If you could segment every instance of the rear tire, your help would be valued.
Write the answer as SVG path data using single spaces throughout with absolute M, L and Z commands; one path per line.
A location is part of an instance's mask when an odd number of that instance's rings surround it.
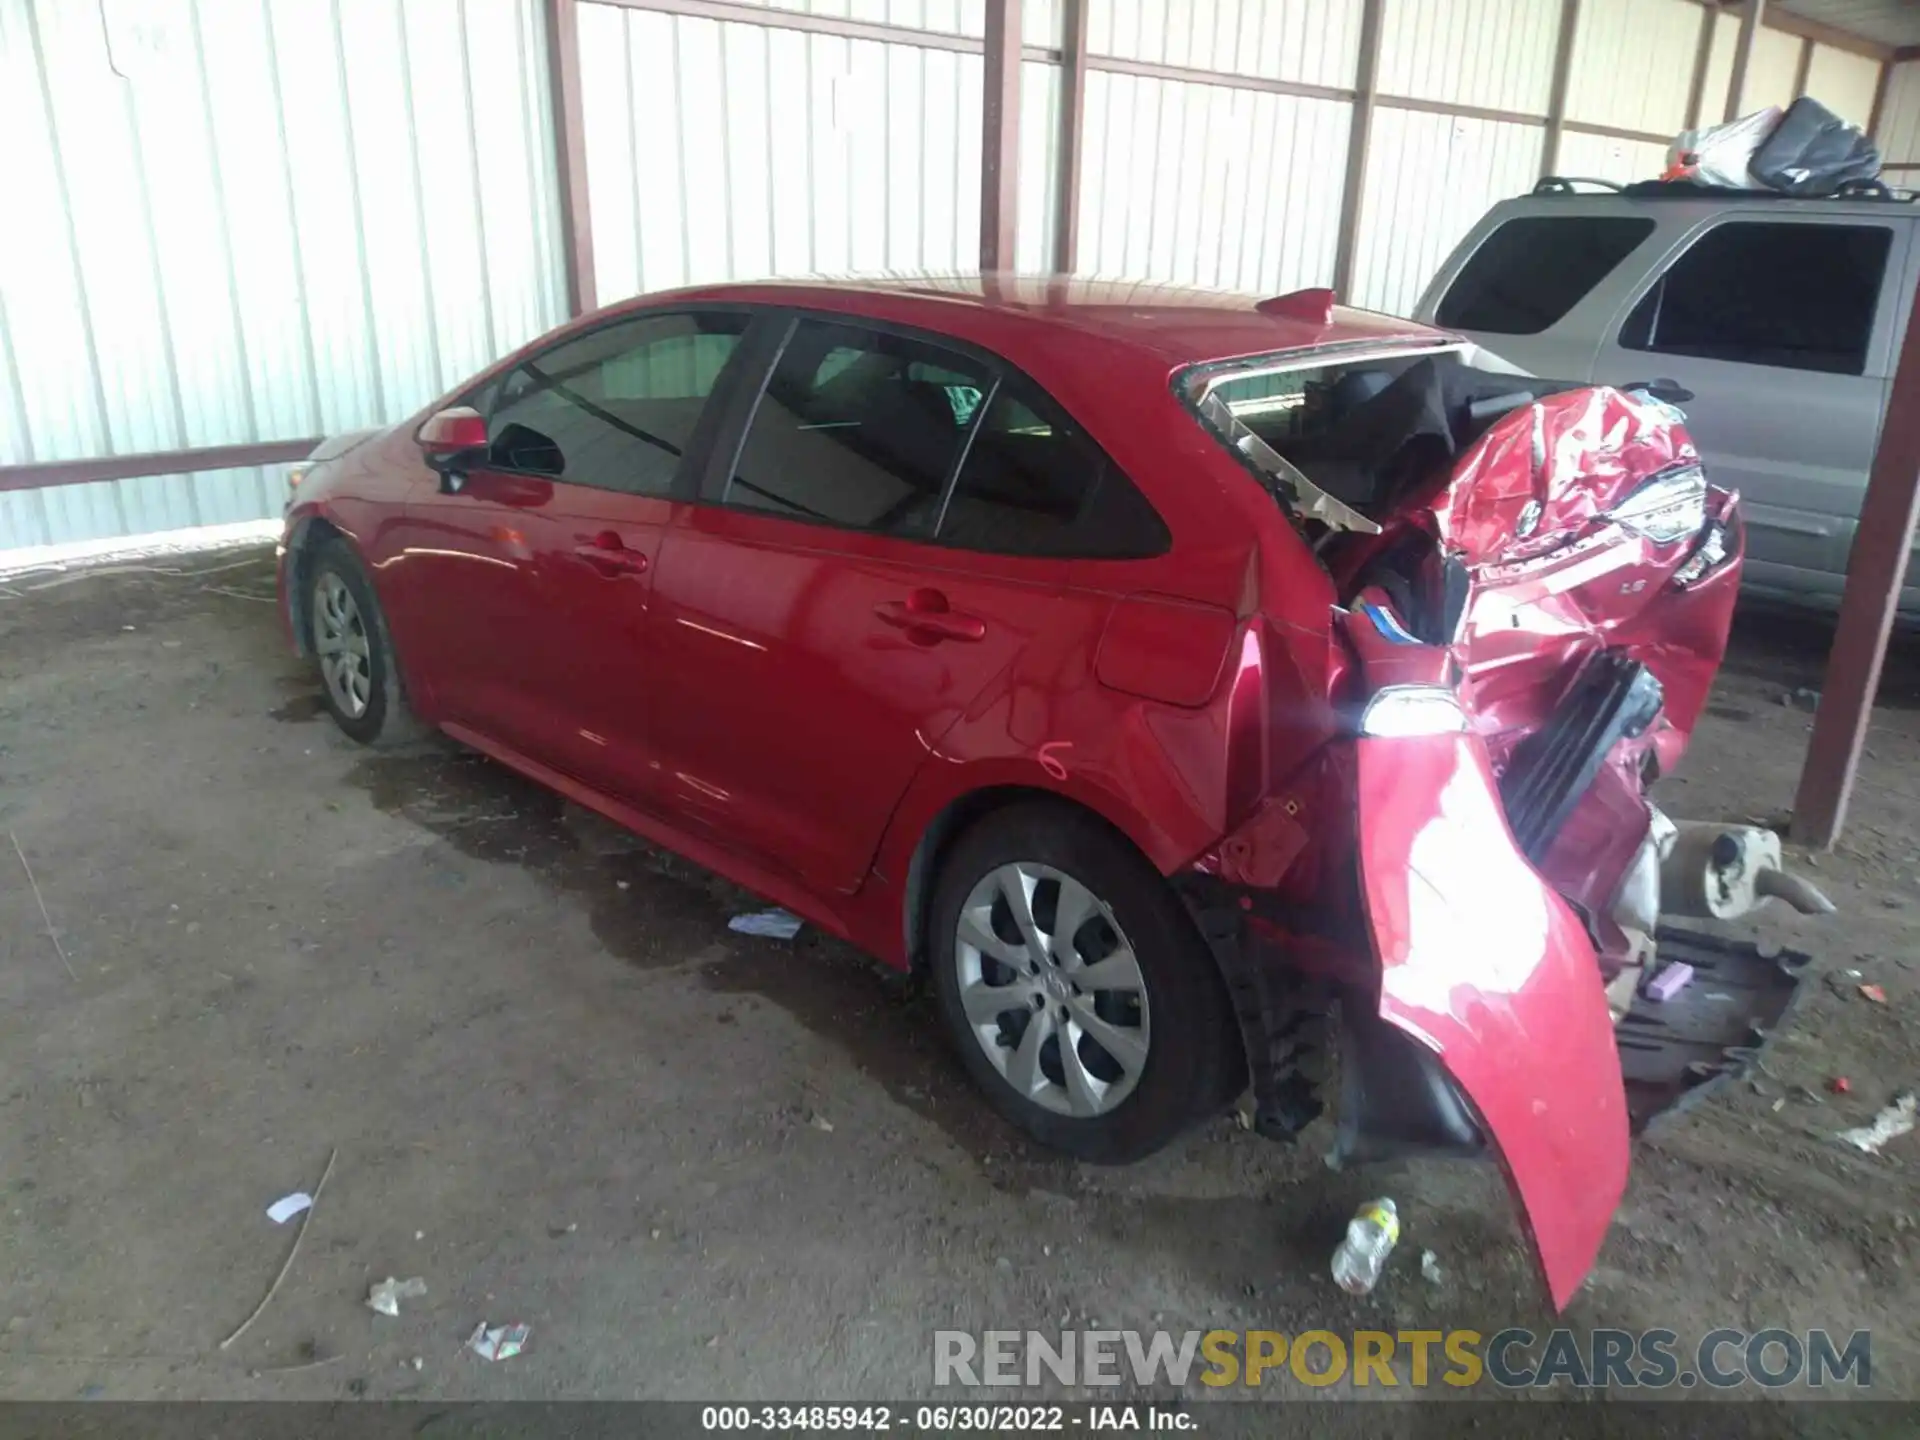
M 1233 1096 L 1246 1072 L 1230 1002 L 1212 957 L 1167 882 L 1128 842 L 1093 817 L 1062 804 L 1022 804 L 990 815 L 956 841 L 943 865 L 930 914 L 929 951 L 938 1006 L 964 1066 L 997 1111 L 1046 1146 L 1095 1163 L 1127 1163 L 1152 1154 Z
M 384 748 L 413 744 L 431 733 L 411 713 L 405 698 L 390 633 L 363 566 L 344 540 L 332 538 L 324 541 L 306 569 L 308 644 L 321 679 L 324 702 L 341 730 L 359 743 Z

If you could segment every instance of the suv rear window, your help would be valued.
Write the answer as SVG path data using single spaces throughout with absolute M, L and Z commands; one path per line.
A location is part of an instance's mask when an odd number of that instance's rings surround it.
M 1507 335 L 1537 335 L 1557 323 L 1656 228 L 1648 217 L 1555 215 L 1515 218 L 1493 231 L 1470 257 L 1437 308 L 1436 321 L 1442 327 Z

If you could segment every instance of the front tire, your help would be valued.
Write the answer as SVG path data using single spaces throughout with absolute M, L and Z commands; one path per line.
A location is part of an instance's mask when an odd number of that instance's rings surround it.
M 1125 1163 L 1146 1157 L 1211 1112 L 1242 1072 L 1240 1045 L 1227 995 L 1212 958 L 1165 880 L 1124 839 L 1092 817 L 1060 804 L 1036 803 L 996 812 L 961 837 L 943 865 L 932 907 L 929 950 L 939 1008 L 964 1065 L 998 1112 L 1048 1147 L 1097 1163 Z
M 307 602 L 308 642 L 322 681 L 324 703 L 343 732 L 362 744 L 384 747 L 412 744 L 427 733 L 407 707 L 388 627 L 362 565 L 343 541 L 332 538 L 323 544 L 307 569 Z

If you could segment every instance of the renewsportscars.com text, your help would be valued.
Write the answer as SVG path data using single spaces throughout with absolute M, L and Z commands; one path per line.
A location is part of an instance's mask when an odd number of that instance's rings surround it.
M 936 1331 L 932 1376 L 935 1386 L 997 1387 L 1158 1385 L 1256 1388 L 1283 1384 L 1399 1388 L 1496 1386 L 1503 1389 L 1594 1388 L 1630 1390 L 1757 1387 L 1866 1388 L 1872 1384 L 1871 1333 L 1863 1332 L 1716 1329 L 1689 1343 L 1672 1330 L 1556 1329 L 1540 1334 L 1519 1327 L 1486 1334 L 1475 1330 L 1239 1331 Z

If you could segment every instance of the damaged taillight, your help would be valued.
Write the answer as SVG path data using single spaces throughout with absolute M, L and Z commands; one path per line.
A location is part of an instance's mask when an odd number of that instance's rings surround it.
M 1716 521 L 1693 553 L 1674 573 L 1673 582 L 1676 587 L 1684 589 L 1690 587 L 1723 562 L 1729 553 L 1727 526 Z
M 1467 729 L 1467 719 L 1458 698 L 1451 690 L 1437 686 L 1417 685 L 1398 685 L 1381 689 L 1369 699 L 1359 722 L 1360 734 L 1370 738 L 1402 738 L 1458 733 Z
M 1648 539 L 1665 545 L 1698 533 L 1707 519 L 1707 480 L 1698 464 L 1671 468 L 1649 478 L 1608 512 L 1609 517 Z

